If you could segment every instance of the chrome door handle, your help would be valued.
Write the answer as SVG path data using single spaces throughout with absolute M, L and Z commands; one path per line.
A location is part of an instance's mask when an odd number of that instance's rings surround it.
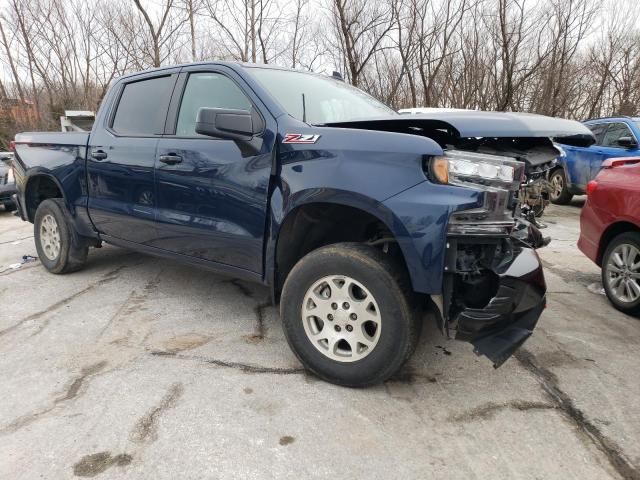
M 99 150 L 93 150 L 91 153 L 91 157 L 96 160 L 100 161 L 104 160 L 108 157 L 107 153 L 102 150 L 98 149 Z
M 166 155 L 162 155 L 159 157 L 159 161 L 168 165 L 174 165 L 182 162 L 182 157 L 178 155 L 172 154 L 168 154 Z

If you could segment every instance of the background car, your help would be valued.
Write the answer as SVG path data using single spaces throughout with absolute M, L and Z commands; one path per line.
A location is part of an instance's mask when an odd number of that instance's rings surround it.
M 13 152 L 0 152 L 0 202 L 4 207 L 6 211 L 12 211 L 16 210 L 16 205 L 11 197 L 16 193 L 16 186 L 11 165 L 13 158 Z
M 568 204 L 573 196 L 585 194 L 588 182 L 596 177 L 604 161 L 610 158 L 629 157 L 640 156 L 639 144 L 640 134 L 640 118 L 622 117 L 612 117 L 590 120 L 583 123 L 592 131 L 596 139 L 596 143 L 588 147 L 561 145 L 563 152 L 558 159 L 558 168 L 551 173 L 550 178 L 551 187 L 550 200 L 556 204 Z
M 605 160 L 602 164 L 602 169 L 595 179 L 587 184 L 587 201 L 581 212 L 581 230 L 578 246 L 583 253 L 602 268 L 602 283 L 609 300 L 617 309 L 630 314 L 640 314 L 640 157 L 632 158 L 616 158 Z

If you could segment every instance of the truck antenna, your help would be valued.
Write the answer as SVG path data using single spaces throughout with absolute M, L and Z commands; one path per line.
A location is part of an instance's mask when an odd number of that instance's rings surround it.
M 306 94 L 302 93 L 302 102 L 303 116 L 302 121 L 306 123 L 306 108 L 305 95 Z

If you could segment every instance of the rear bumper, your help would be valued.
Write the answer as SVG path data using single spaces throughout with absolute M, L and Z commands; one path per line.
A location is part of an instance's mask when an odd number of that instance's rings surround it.
M 496 368 L 504 363 L 531 335 L 546 305 L 546 286 L 541 263 L 535 250 L 528 248 L 522 248 L 507 265 L 495 270 L 498 281 L 497 291 L 483 308 L 465 308 L 459 311 L 454 319 L 456 339 L 472 343 L 475 354 L 487 356 Z
M 7 185 L 0 185 L 0 204 L 9 203 L 13 203 L 14 201 L 13 197 L 17 192 L 16 184 L 12 183 Z
M 605 228 L 602 220 L 603 214 L 593 206 L 591 201 L 588 199 L 586 204 L 582 207 L 580 218 L 580 235 L 577 244 L 579 250 L 595 263 L 599 265 L 599 259 L 600 239 Z

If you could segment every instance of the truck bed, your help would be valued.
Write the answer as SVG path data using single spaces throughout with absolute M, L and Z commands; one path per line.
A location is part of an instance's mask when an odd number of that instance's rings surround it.
M 86 147 L 89 139 L 90 132 L 28 132 L 17 134 L 15 138 L 15 144 L 57 145 L 66 146 L 77 146 Z

